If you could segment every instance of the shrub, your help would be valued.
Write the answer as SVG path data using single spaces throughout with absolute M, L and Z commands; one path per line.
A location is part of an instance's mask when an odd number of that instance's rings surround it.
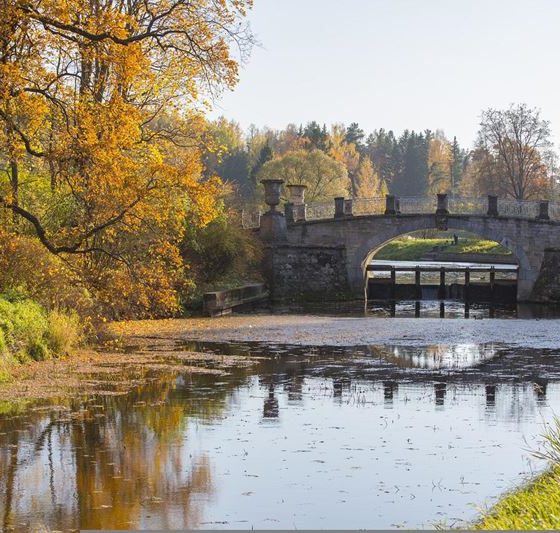
M 68 355 L 73 348 L 81 343 L 83 334 L 79 316 L 76 312 L 64 313 L 58 310 L 54 310 L 49 313 L 48 320 L 48 342 L 49 346 L 54 353 L 60 355 Z
M 227 273 L 238 272 L 245 272 L 255 266 L 260 258 L 260 251 L 259 244 L 253 236 L 234 221 L 224 215 L 216 219 L 203 228 L 188 228 L 185 237 L 182 248 L 183 256 L 188 264 L 192 265 L 198 282 L 210 282 L 218 280 Z
M 69 308 L 76 309 L 81 314 L 91 314 L 94 303 L 90 294 L 78 281 L 73 273 L 61 259 L 47 251 L 37 240 L 25 235 L 10 233 L 0 227 L 0 292 L 10 301 L 22 301 L 26 299 L 30 299 L 48 308 Z
M 3 362 L 0 373 L 5 372 L 11 359 L 22 363 L 32 360 L 43 360 L 56 356 L 68 354 L 70 350 L 80 342 L 82 334 L 82 329 L 76 313 L 67 314 L 60 311 L 47 312 L 42 306 L 31 300 L 16 299 L 11 301 L 5 298 L 0 298 L 0 357 Z
M 4 382 L 9 380 L 9 375 L 10 357 L 3 329 L 0 326 L 0 383 Z

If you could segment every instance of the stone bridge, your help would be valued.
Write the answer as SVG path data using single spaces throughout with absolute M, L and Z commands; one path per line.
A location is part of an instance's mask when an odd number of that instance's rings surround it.
M 263 180 L 268 211 L 244 222 L 246 226 L 252 225 L 265 245 L 265 272 L 273 300 L 318 300 L 363 297 L 365 268 L 377 250 L 397 237 L 420 230 L 434 229 L 466 230 L 489 240 L 497 241 L 510 250 L 518 266 L 518 301 L 560 302 L 560 206 L 546 202 L 522 202 L 498 199 L 495 195 L 484 198 L 449 198 L 445 193 L 433 198 L 399 198 L 390 195 L 382 199 L 353 199 L 335 198 L 331 204 L 305 204 L 304 197 L 305 186 L 289 185 L 290 196 L 283 213 L 278 210 L 283 180 Z

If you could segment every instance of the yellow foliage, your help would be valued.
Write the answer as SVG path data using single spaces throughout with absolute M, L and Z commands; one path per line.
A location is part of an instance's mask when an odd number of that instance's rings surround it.
M 161 0 L 157 2 L 101 0 L 3 0 L 0 29 L 0 156 L 7 163 L 5 177 L 0 178 L 0 205 L 15 215 L 12 232 L 34 234 L 49 251 L 64 258 L 64 267 L 84 287 L 98 295 L 106 308 L 116 301 L 131 301 L 139 311 L 174 313 L 183 270 L 178 249 L 187 213 L 196 213 L 188 223 L 205 226 L 217 215 L 216 198 L 222 185 L 217 178 L 203 181 L 201 155 L 206 126 L 201 111 L 208 96 L 237 82 L 238 64 L 229 54 L 232 42 L 246 52 L 252 38 L 240 23 L 251 5 L 251 0 Z

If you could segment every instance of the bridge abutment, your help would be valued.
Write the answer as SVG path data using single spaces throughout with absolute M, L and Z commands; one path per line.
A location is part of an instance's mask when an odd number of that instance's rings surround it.
M 529 297 L 530 300 L 544 303 L 560 304 L 560 248 L 549 248 L 544 251 L 544 256 L 538 276 L 532 287 L 532 291 Z
M 265 246 L 265 271 L 272 302 L 287 302 L 332 301 L 348 299 L 350 295 L 346 269 L 346 249 L 342 246 L 329 246 L 295 245 L 284 243 L 276 243 Z

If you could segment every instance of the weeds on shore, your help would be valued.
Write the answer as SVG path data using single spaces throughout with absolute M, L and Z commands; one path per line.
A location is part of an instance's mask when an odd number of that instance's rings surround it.
M 535 457 L 545 460 L 550 464 L 549 470 L 519 489 L 506 495 L 478 522 L 473 525 L 474 529 L 495 530 L 529 530 L 542 529 L 551 530 L 560 529 L 560 418 L 555 418 L 543 435 L 543 449 L 532 453 Z
M 78 315 L 72 312 L 64 312 L 57 310 L 48 311 L 36 302 L 28 299 L 11 299 L 0 297 L 0 382 L 10 379 L 10 369 L 14 365 L 28 362 L 33 360 L 38 361 L 69 354 L 72 349 L 80 343 L 83 337 L 83 330 Z

